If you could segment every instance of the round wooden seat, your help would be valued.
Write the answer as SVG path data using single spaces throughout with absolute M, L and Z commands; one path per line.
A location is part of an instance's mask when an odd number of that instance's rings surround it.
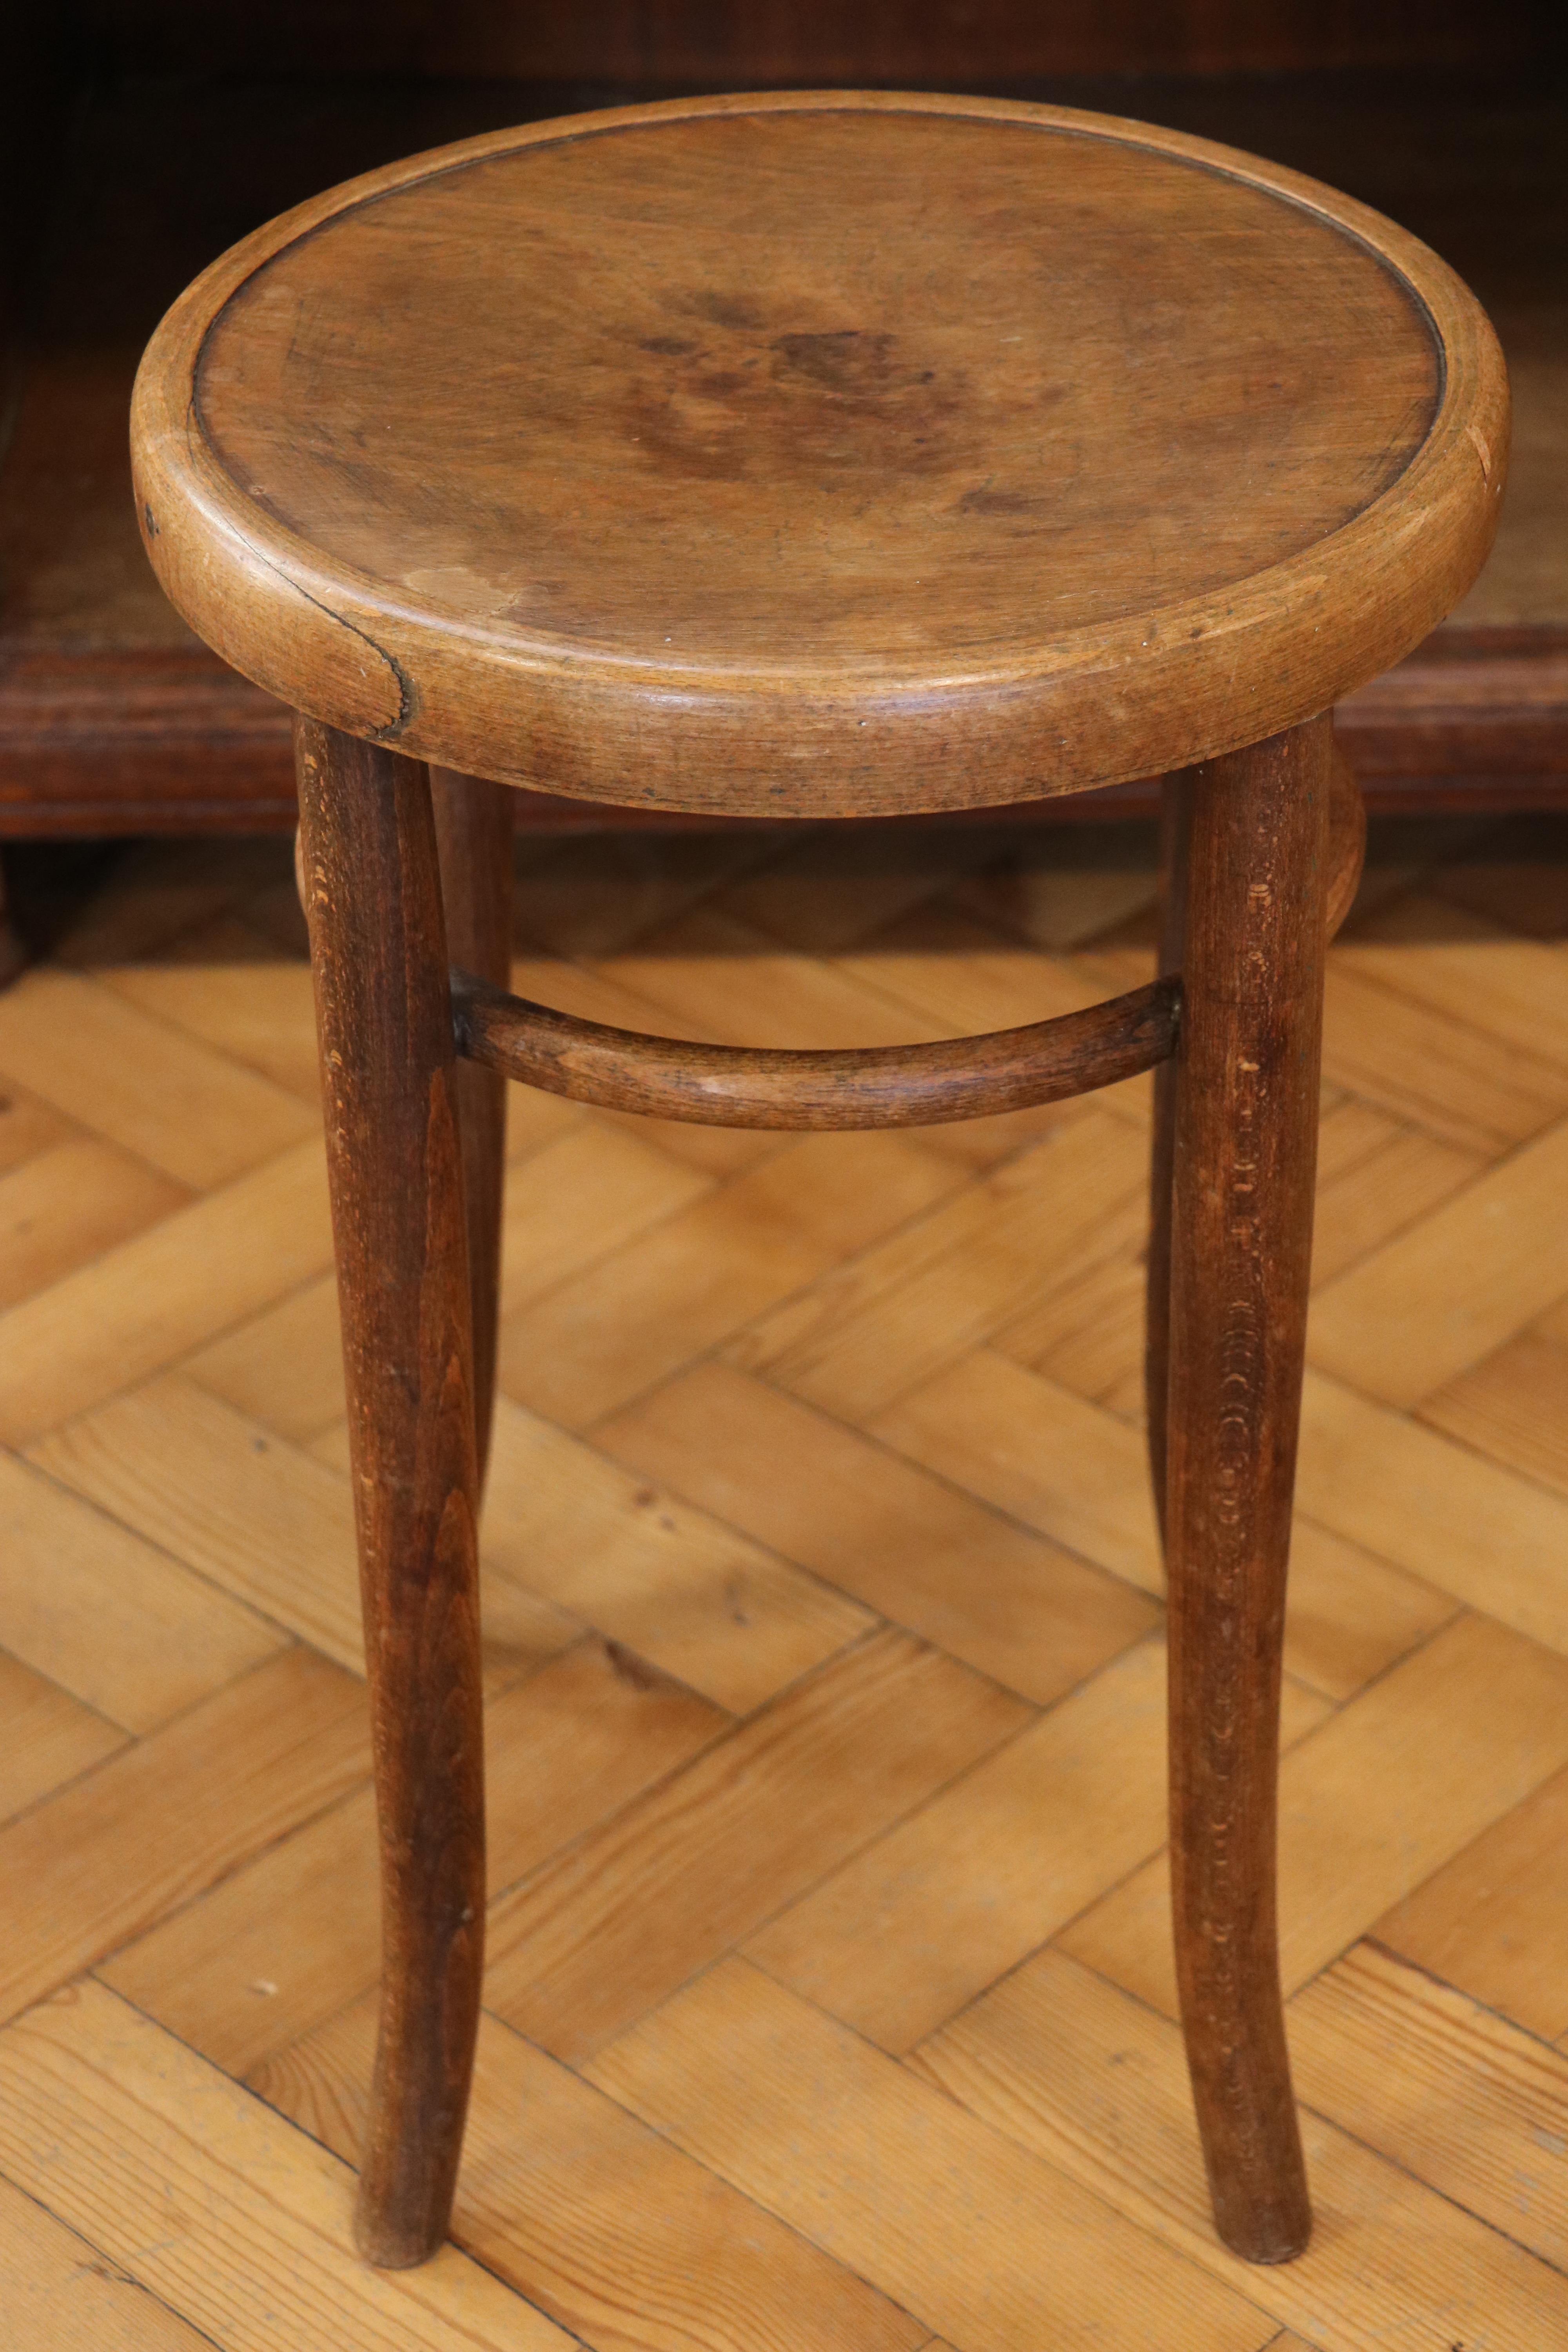
M 1344 197 L 1234 152 L 1131 122 L 1009 102 L 834 93 L 678 101 L 503 131 L 390 167 L 298 208 L 217 261 L 170 311 L 142 362 L 132 425 L 139 507 L 150 557 L 175 606 L 233 665 L 307 715 L 458 771 L 602 800 L 739 814 L 838 814 L 990 805 L 1162 772 L 1262 739 L 1310 717 L 1408 651 L 1464 593 L 1489 543 L 1506 459 L 1507 388 L 1491 330 L 1460 281 L 1416 240 Z

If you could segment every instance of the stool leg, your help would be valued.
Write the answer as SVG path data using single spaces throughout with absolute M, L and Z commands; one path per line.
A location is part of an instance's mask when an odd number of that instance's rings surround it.
M 1218 2231 L 1234 2251 L 1255 2262 L 1286 2261 L 1306 2244 L 1311 2219 L 1285 2042 L 1275 1911 L 1278 1738 L 1285 1589 L 1305 1333 L 1318 1120 L 1331 737 L 1327 718 L 1191 771 L 1184 993 L 1174 1121 L 1166 1528 L 1169 1578 L 1172 1851 L 1176 1960 L 1184 2035 Z
M 433 767 L 430 774 L 450 961 L 502 989 L 509 987 L 512 919 L 512 793 L 505 785 Z M 488 1461 L 493 1406 L 504 1172 L 507 1081 L 500 1073 L 462 1059 L 454 1072 L 463 1163 L 468 1255 L 478 1460 L 481 1490 Z
M 1173 1059 L 1155 1067 L 1149 1244 L 1147 1255 L 1144 1376 L 1147 1442 L 1156 1516 L 1163 1545 L 1165 1528 L 1171 1262 L 1171 1216 L 1178 1070 Z M 1163 787 L 1158 968 L 1159 976 L 1181 972 L 1184 964 L 1188 838 L 1190 827 L 1190 778 L 1187 771 L 1167 775 Z
M 350 1422 L 382 1861 L 384 1948 L 380 2030 L 355 2229 L 363 2253 L 380 2266 L 405 2267 L 427 2258 L 446 2234 L 463 2130 L 479 2011 L 484 1906 L 482 1732 L 475 1524 L 477 1498 L 468 1269 L 447 953 L 429 788 L 424 767 L 302 719 L 296 722 L 302 857 L 314 971 Z

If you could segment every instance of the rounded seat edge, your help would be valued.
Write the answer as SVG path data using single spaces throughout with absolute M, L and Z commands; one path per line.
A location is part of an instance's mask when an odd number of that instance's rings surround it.
M 226 473 L 202 435 L 192 395 L 204 336 L 234 291 L 263 263 L 346 206 L 462 163 L 562 131 L 562 123 L 533 124 L 414 157 L 332 190 L 264 226 L 215 262 L 174 303 L 151 341 L 137 376 L 131 436 L 138 518 L 153 567 L 181 615 L 230 666 L 310 718 L 444 767 L 600 803 L 732 816 L 881 814 L 984 808 L 1128 781 L 1226 753 L 1312 717 L 1410 652 L 1463 596 L 1489 551 L 1506 472 L 1510 405 L 1501 353 L 1482 309 L 1449 268 L 1406 231 L 1310 180 L 1213 143 L 1116 119 L 1011 101 L 812 91 L 672 101 L 578 118 L 597 126 L 742 109 L 829 108 L 952 111 L 1053 125 L 1194 160 L 1310 210 L 1374 253 L 1425 308 L 1442 357 L 1442 392 L 1431 428 L 1409 464 L 1383 494 L 1321 541 L 1225 591 L 1073 631 L 960 675 L 811 665 L 682 672 L 488 634 L 404 599 L 318 552 L 255 504 Z

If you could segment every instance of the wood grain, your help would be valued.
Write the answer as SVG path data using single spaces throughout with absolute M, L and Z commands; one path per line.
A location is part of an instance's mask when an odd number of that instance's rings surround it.
M 10 2018 L 173 1909 L 201 1893 L 302 1815 L 328 1805 L 364 1775 L 368 1761 L 362 1694 L 350 1676 L 296 1648 L 259 1666 L 136 1746 L 115 1755 L 0 1832 L 0 1875 L 4 1878 L 8 1930 L 0 1988 L 0 2010 Z
M 125 1729 L 146 1734 L 279 1650 L 287 1638 L 279 1629 L 34 1468 L 0 1454 L 0 1642 L 16 1655 Z
M 906 2052 L 1158 1849 L 1166 1835 L 1163 1758 L 1165 1664 L 1163 1642 L 1137 1646 L 855 1857 L 748 1941 L 746 1953 L 767 1972 L 887 2050 Z
M 469 1279 L 491 1280 L 489 1228 L 482 1262 L 470 1259 L 465 1221 L 466 1178 L 447 977 L 447 953 L 429 781 L 420 767 L 301 720 L 297 729 L 301 860 L 316 997 L 375 1766 L 382 1871 L 384 1959 L 380 2033 L 356 2225 L 366 2259 L 395 2268 L 427 2260 L 446 2233 L 467 2105 L 482 1968 L 485 1881 L 482 1706 L 477 1527 L 479 1478 Z M 487 1201 L 500 1174 L 490 1156 L 474 1173 Z
M 53 2352 L 61 2342 L 62 2313 L 79 2343 L 92 2345 L 97 2352 L 201 2352 L 212 2340 L 197 2333 L 130 2276 L 7 2181 L 0 2180 L 0 2274 L 14 2352 Z
M 1298 1997 L 1290 2011 L 1292 2049 L 1304 2099 L 1332 2121 L 1563 2272 L 1568 2261 L 1568 2150 L 1563 2126 L 1568 2116 L 1568 2059 L 1472 2000 L 1372 1947 L 1359 1944 Z
M 1303 1393 L 1300 1493 L 1304 1507 L 1329 1526 L 1452 1596 L 1568 1654 L 1568 1498 L 1309 1369 Z
M 1493 2339 L 1510 2352 L 1530 2352 L 1561 2326 L 1562 2277 L 1375 2151 L 1305 2109 L 1303 2132 L 1321 2223 L 1310 2247 L 1289 2265 L 1243 2265 L 1213 2235 L 1177 2029 L 1126 1993 L 1051 1950 L 1037 1956 L 922 2049 L 919 2067 L 967 2110 L 1134 2217 L 1142 2226 L 1258 2303 L 1313 2346 L 1326 2341 L 1349 2352 L 1405 2352 Z
M 1155 773 L 1297 724 L 1411 650 L 1468 587 L 1490 543 L 1508 456 L 1507 385 L 1491 329 L 1460 282 L 1405 231 L 1310 182 L 1181 135 L 1018 102 L 870 94 L 685 100 L 496 135 L 333 191 L 237 247 L 174 306 L 142 362 L 133 413 L 137 509 L 151 558 L 174 605 L 237 668 L 326 722 L 459 769 L 595 798 L 758 815 L 993 804 Z M 1118 353 L 1134 322 L 1159 362 L 1160 428 Z M 1040 252 L 1070 251 L 1044 310 L 1030 291 Z M 604 562 L 609 530 L 637 533 L 636 569 Z M 444 353 L 440 397 L 409 348 Z
M 191 1196 L 187 1190 L 100 1140 L 83 1137 L 32 1157 L 0 1178 L 0 1311 L 41 1290 L 113 1245 L 151 1226 Z
M 1281 1761 L 1280 1952 L 1286 1991 L 1297 1990 L 1402 1897 L 1553 1773 L 1568 1757 L 1568 1725 L 1563 1713 L 1568 1674 L 1561 1658 L 1482 1618 L 1461 1616 L 1313 1732 Z M 1165 2012 L 1175 2014 L 1175 1991 L 1165 1911 L 1169 1871 L 1163 1859 L 1147 1865 L 1065 1931 L 1061 1947 Z
M 1140 1221 L 1147 1171 L 1143 1139 L 1091 1104 L 1068 1117 L 1036 1148 L 901 1227 L 753 1324 L 729 1351 L 732 1359 L 843 1419 L 867 1419 L 918 1381 L 953 1361 L 1026 1305 L 1079 1269 L 1087 1254 L 1110 1254 L 1120 1235 L 1115 1213 L 1126 1204 L 1129 1225 Z
M 1310 1256 L 1319 1097 L 1332 758 L 1329 722 L 1321 719 L 1237 756 L 1193 768 L 1187 784 L 1182 1029 L 1171 1112 L 1168 1378 L 1151 1380 L 1150 1409 L 1165 1404 L 1163 1530 L 1168 1587 L 1169 1762 L 1174 1952 L 1183 2024 L 1218 2227 L 1226 2242 L 1253 2262 L 1289 2260 L 1311 2227 L 1280 2006 L 1275 1907 L 1279 1687 Z M 1163 1249 L 1151 1248 L 1151 1282 Z
M 916 1462 L 907 1461 L 730 1365 L 711 1361 L 693 1369 L 595 1429 L 595 1443 L 647 1475 L 662 1480 L 826 1581 L 1038 1705 L 1057 1699 L 1148 1628 L 1151 1604 L 1058 1547 L 987 1509 Z
M 1077 2351 L 1110 2340 L 1129 2347 L 1260 2350 L 1276 2330 L 1265 2313 L 1150 2240 L 1058 2168 L 1033 2158 L 902 2068 L 739 1960 L 729 1960 L 597 2058 L 589 2073 L 624 2104 L 829 2252 L 851 2254 L 872 2282 L 973 2352 L 1015 2352 L 1047 2342 Z M 932 2230 L 929 2218 L 948 2204 L 962 2182 L 963 2227 Z
M 545 2049 L 579 2061 L 662 2000 L 804 1888 L 1028 1720 L 1023 1704 L 904 1635 L 883 1631 L 816 1673 L 495 1907 L 486 2004 Z
M 458 1049 L 465 1056 L 511 1078 L 589 1103 L 699 1124 L 763 1129 L 840 1130 L 925 1126 L 986 1116 L 1077 1096 L 1142 1074 L 1173 1052 L 1180 996 L 1174 982 L 1159 982 L 1087 1011 L 1028 1028 L 922 1045 L 815 1051 L 703 1045 L 592 1024 L 496 990 L 461 971 L 454 972 L 453 999 Z
M 703 1199 L 545 1293 L 502 1324 L 500 1379 L 507 1395 L 569 1427 L 584 1427 L 633 1397 L 848 1259 L 867 1263 L 868 1245 L 909 1223 L 959 1185 L 954 1168 L 912 1139 L 896 1136 L 809 1138 L 741 1172 Z
M 0 1316 L 0 1439 L 18 1444 L 114 1395 L 126 1381 L 145 1377 L 275 1297 L 279 1290 L 322 1271 L 331 1255 L 321 1143 L 311 1139 L 260 1166 Z
M 358 2262 L 349 2238 L 350 2178 L 342 2163 L 101 1987 L 90 1983 L 21 2019 L 0 2042 L 0 2078 L 5 2089 L 0 2159 L 6 2172 L 202 2333 L 245 2352 L 310 2352 L 321 2343 L 323 2311 L 343 2352 L 380 2352 L 410 2340 L 437 2352 L 564 2352 L 569 2337 L 452 2248 L 418 2271 L 388 2276 Z
M 367 1785 L 237 1870 L 205 1901 L 172 1916 L 100 1967 L 101 1979 L 231 2074 L 246 2076 L 363 1994 L 374 1982 L 381 1953 L 373 1792 Z M 490 1798 L 489 1883 L 502 1891 L 681 1764 L 727 1727 L 723 1714 L 600 1643 L 585 1642 L 491 1700 L 486 1710 L 486 1774 Z
M 38 1442 L 29 1456 L 47 1475 L 280 1628 L 286 1628 L 354 1674 L 363 1674 L 365 1653 L 354 1559 L 353 1493 L 343 1478 L 173 1372 L 121 1396 Z
M 1470 1366 L 1568 1291 L 1568 1252 L 1551 1211 L 1568 1180 L 1568 1123 L 1558 1123 L 1319 1293 L 1313 1306 L 1310 1347 L 1314 1364 L 1341 1381 L 1387 1403 L 1412 1406 Z
M 177 1181 L 205 1191 L 226 1183 L 312 1130 L 311 1115 L 295 1096 L 126 1003 L 115 992 L 75 973 L 34 972 L 0 995 L 0 1071 Z
M 0 1711 L 6 1725 L 6 1740 L 0 1757 L 0 1821 L 7 1820 L 110 1755 L 125 1743 L 122 1730 L 9 1655 L 0 1653 Z
M 1425 2011 L 1326 2011 L 1313 2047 L 1336 2121 L 1303 2116 L 1319 2236 L 1296 2265 L 1242 2266 L 1213 2233 L 1174 2024 L 1159 1840 L 1157 1654 L 1121 1652 L 1157 1600 L 1040 1533 L 1112 1532 L 1140 1496 L 1137 1294 L 1146 1121 L 1099 1107 L 1052 1110 L 963 1158 L 923 1139 L 762 1139 L 734 1220 L 686 1217 L 724 1198 L 747 1164 L 684 1158 L 721 1133 L 639 1132 L 520 1090 L 513 1105 L 514 1339 L 549 1304 L 552 1248 L 584 1319 L 549 1328 L 629 1370 L 650 1360 L 645 1333 L 619 1357 L 615 1283 L 658 1239 L 644 1297 L 676 1324 L 673 1362 L 584 1432 L 503 1403 L 483 1548 L 492 1849 L 520 1891 L 591 1849 L 596 1917 L 631 1890 L 620 1927 L 584 1947 L 581 1980 L 636 1987 L 647 1932 L 678 1977 L 729 1937 L 854 2020 L 855 2057 L 793 2063 L 777 2132 L 860 2101 L 864 2026 L 899 2040 L 945 2016 L 905 2069 L 941 2066 L 944 2097 L 1028 2143 L 1053 2169 L 1005 2247 L 970 2222 L 966 2153 L 890 2130 L 881 2093 L 865 2111 L 876 2192 L 839 2210 L 833 2253 L 809 2242 L 837 2198 L 843 2143 L 808 2137 L 787 2187 L 799 2228 L 560 2065 L 482 2029 L 466 2180 L 453 2214 L 500 2298 L 498 2341 L 527 2340 L 540 2310 L 607 2352 L 737 2352 L 753 2343 L 967 2349 L 975 2329 L 915 2305 L 897 2231 L 934 2240 L 954 2297 L 996 2276 L 1095 2310 L 1104 2241 L 1063 2226 L 1053 2182 L 1069 2173 L 1135 2232 L 1124 2268 L 1159 2241 L 1263 2314 L 1270 2351 L 1443 2352 L 1458 2337 L 1538 2352 L 1562 2331 L 1562 2275 L 1521 2244 L 1568 2134 L 1548 2074 L 1502 2065 Z M 85 1935 L 107 1894 L 140 1907 L 99 1967 L 347 2157 L 357 2149 L 370 2077 L 376 1959 L 365 1754 L 323 1793 L 313 1769 L 272 1766 L 237 1715 L 210 1717 L 217 1763 L 164 1746 L 228 1702 L 280 1639 L 208 1578 L 282 1576 L 301 1605 L 326 1597 L 318 1477 L 347 1480 L 319 1161 L 290 1146 L 60 1279 L 5 1319 L 7 1393 L 64 1399 L 41 1445 L 104 1483 L 97 1504 L 25 1463 L 1 1480 L 0 1642 L 30 1644 L 26 1664 L 0 1664 L 16 1772 L 47 1894 L 78 1844 L 71 1807 L 100 1783 L 102 1822 L 80 1835 L 93 1885 L 50 1899 Z M 1285 1921 L 1321 1999 L 1348 1946 L 1368 1932 L 1528 2036 L 1556 2039 L 1567 1928 L 1557 1664 L 1501 1627 L 1493 1612 L 1552 1633 L 1563 1549 L 1550 1446 L 1562 1316 L 1519 1295 L 1525 1321 L 1421 1408 L 1443 1425 L 1313 1375 L 1286 1644 Z M 826 939 L 851 924 L 864 840 L 837 869 L 832 835 L 769 898 L 779 835 L 742 858 L 587 844 L 540 853 L 526 885 L 559 948 L 531 992 L 621 1024 L 851 1041 L 1030 1016 L 1129 984 L 1148 951 L 1149 836 L 1062 835 L 1063 869 L 1031 919 L 1068 942 L 1052 951 L 972 864 L 897 858 L 852 970 L 791 949 L 788 923 Z M 51 2077 L 44 2106 L 5 2076 L 0 2173 L 26 2170 L 46 2228 L 4 2273 L 13 2333 L 38 2283 L 45 2342 L 109 2332 L 115 2294 L 224 2346 L 441 2345 L 446 2317 L 415 2304 L 364 2304 L 347 2252 L 351 2180 L 321 2174 L 327 2252 L 264 2202 L 310 2150 L 251 2102 L 219 2110 L 214 2076 L 180 2073 L 175 2132 L 103 2084 L 103 2039 L 65 2095 Z M 1563 852 L 1552 828 L 1424 828 L 1373 845 L 1380 971 L 1363 1002 L 1393 1009 L 1359 1091 L 1326 1090 L 1319 1227 L 1354 1262 L 1384 1250 L 1520 1147 L 1474 1137 L 1462 1150 L 1403 1115 L 1414 1085 L 1457 1116 L 1518 1034 L 1513 966 L 1479 966 L 1469 1006 L 1420 970 L 1457 940 L 1439 910 L 1458 892 L 1493 936 L 1539 940 L 1563 921 Z M 85 885 L 68 950 L 144 1013 L 242 1065 L 279 1070 L 298 1045 L 298 919 L 284 899 L 286 858 L 253 850 L 158 848 Z M 725 1286 L 754 1297 L 783 1278 L 779 1220 L 809 1239 L 811 1286 L 852 1286 L 868 1332 L 914 1377 L 875 1413 L 906 1411 L 902 1451 L 721 1355 Z M 755 1727 L 791 1700 L 789 1660 L 831 1625 L 913 1622 L 952 1663 L 790 1743 L 777 1784 Z M 752 1681 L 762 1711 L 739 1727 L 761 1759 L 744 1800 L 680 1814 L 714 1702 L 670 1685 L 644 1646 L 678 1642 L 689 1672 Z M 0 1118 L 14 1167 L 94 1136 L 22 1091 Z M 313 1698 L 287 1680 L 269 1684 L 265 1740 L 310 1744 Z M 918 1312 L 897 1301 L 926 1219 L 952 1247 Z M 1012 1286 L 979 1275 L 986 1221 L 1033 1187 L 1005 1261 Z M 617 1644 L 528 1586 L 531 1564 L 622 1627 Z M 1416 1319 L 1459 1272 L 1436 1254 L 1389 1310 Z M 693 2058 L 684 2094 L 721 2113 L 735 2095 L 723 2063 Z M 1559 1118 L 1545 1092 L 1513 1097 L 1527 1152 Z M 1115 1926 L 1091 1976 L 1064 1950 L 1093 1920 Z M 215 1780 L 216 1822 L 186 1850 L 189 1792 Z M 135 1316 L 148 1313 L 178 1377 L 144 1366 Z M 1552 1248 L 1549 1187 L 1515 1202 Z M 1113 879 L 1131 924 L 1095 932 Z M 1154 1822 L 1121 1898 L 1114 1893 L 1142 1820 Z M 330 1508 L 346 1577 L 348 1488 Z M 277 969 L 242 1022 L 245 975 Z
M 1545 2040 L 1559 2041 L 1568 2032 L 1568 1991 L 1558 1958 L 1568 1927 L 1568 1770 L 1553 1774 L 1391 1908 L 1372 1928 L 1379 1942 Z
M 469 2148 L 453 2218 L 457 2242 L 587 2344 L 649 2352 L 747 2352 L 757 2344 L 777 2352 L 798 2344 L 830 2352 L 849 2341 L 876 2352 L 911 2352 L 925 2340 L 920 2324 L 841 2264 L 491 2017 L 482 2017 Z M 363 2082 L 374 2018 L 360 2002 L 262 2072 L 268 2096 L 352 2161 L 362 2131 Z
M 863 1636 L 874 1622 L 863 1607 L 705 1513 L 503 1399 L 499 1413 L 484 1555 L 492 1570 L 527 1591 L 534 1591 L 725 1707 L 747 1712 Z

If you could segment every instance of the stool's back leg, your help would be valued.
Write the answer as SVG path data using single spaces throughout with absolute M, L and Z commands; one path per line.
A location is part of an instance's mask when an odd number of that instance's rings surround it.
M 512 902 L 511 875 L 512 793 L 504 785 L 433 767 L 430 772 L 450 961 L 504 990 L 510 983 Z M 493 1406 L 504 1168 L 507 1080 L 498 1072 L 462 1059 L 455 1073 L 462 1150 L 468 1254 L 478 1458 L 482 1489 L 489 1450 Z
M 1156 1514 L 1163 1541 L 1165 1521 L 1166 1448 L 1171 1259 L 1171 1200 L 1175 1139 L 1176 1065 L 1168 1058 L 1155 1067 L 1151 1189 L 1151 1212 L 1146 1278 L 1145 1370 L 1147 1440 Z M 1163 789 L 1158 970 L 1160 976 L 1181 972 L 1184 961 L 1190 798 L 1189 773 L 1183 770 L 1165 778 Z
M 399 2267 L 426 2259 L 446 2233 L 462 2135 L 479 2011 L 484 1906 L 482 1738 L 476 1537 L 477 1488 L 467 1251 L 447 954 L 429 789 L 424 767 L 303 719 L 295 724 L 305 894 L 311 940 L 347 1385 L 382 1858 L 384 1950 L 380 2031 L 356 2222 L 361 2248 L 373 2263 Z
M 1327 718 L 1192 771 L 1183 1019 L 1177 1057 L 1173 1200 L 1166 1537 L 1170 1596 L 1171 1757 L 1174 1927 L 1183 2021 L 1218 2230 L 1234 2250 L 1255 2262 L 1284 2261 L 1304 2245 L 1311 2223 L 1284 2033 L 1275 1912 L 1278 1736 L 1285 1590 L 1305 1334 L 1318 1121 L 1331 740 Z

